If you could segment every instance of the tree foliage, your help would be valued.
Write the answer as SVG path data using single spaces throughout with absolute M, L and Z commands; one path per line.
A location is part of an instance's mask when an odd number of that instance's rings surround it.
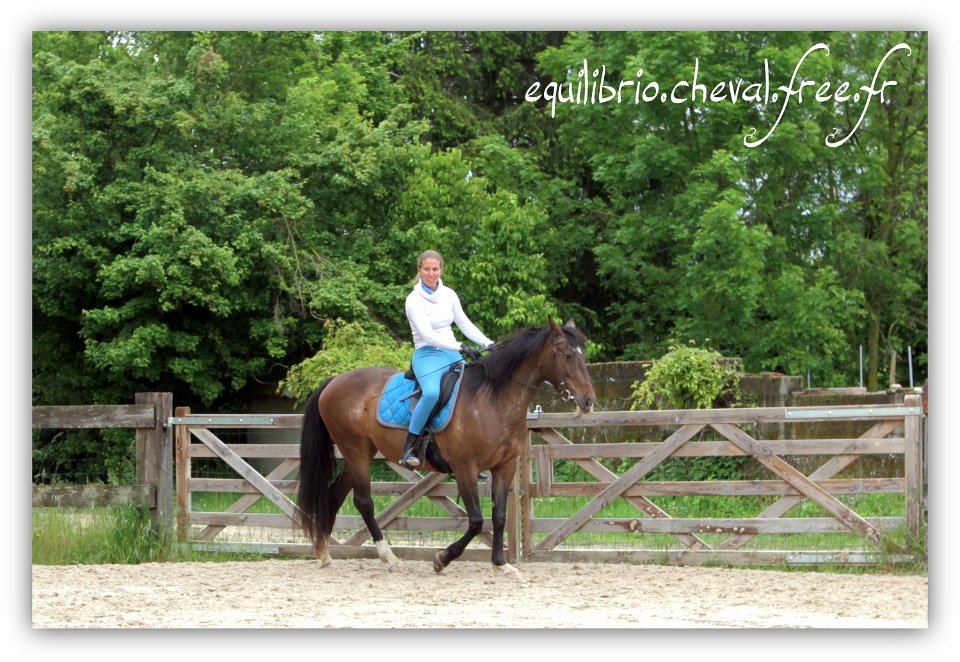
M 686 345 L 672 343 L 667 353 L 653 364 L 643 380 L 634 384 L 632 409 L 702 409 L 729 406 L 739 401 L 739 388 L 742 369 L 739 364 L 724 360 L 720 353 L 708 347 L 699 347 L 692 343 Z
M 388 334 L 385 328 L 379 325 L 362 326 L 359 322 L 348 322 L 338 319 L 329 321 L 325 324 L 327 335 L 320 351 L 291 368 L 285 379 L 280 382 L 280 388 L 301 403 L 307 400 L 313 391 L 326 379 L 348 371 L 368 366 L 380 366 L 404 370 L 409 366 L 414 351 L 411 343 L 399 343 Z
M 739 356 L 747 370 L 810 371 L 819 385 L 849 384 L 857 375 L 857 345 L 868 345 L 871 386 L 888 351 L 913 347 L 922 381 L 927 362 L 927 45 L 925 33 L 782 32 L 35 32 L 33 47 L 33 387 L 35 404 L 127 401 L 136 390 L 173 390 L 178 404 L 214 408 L 242 404 L 251 383 L 278 383 L 291 367 L 338 343 L 346 331 L 378 347 L 409 341 L 403 307 L 420 251 L 435 247 L 448 259 L 444 280 L 458 291 L 471 318 L 492 338 L 553 316 L 574 316 L 593 341 L 596 359 L 647 358 L 665 353 L 671 340 L 710 342 L 726 356 Z M 910 46 L 885 60 L 883 78 L 897 81 L 858 118 L 862 105 L 805 101 L 791 105 L 765 144 L 748 149 L 743 136 L 770 128 L 780 107 L 755 103 L 627 103 L 551 105 L 523 98 L 532 83 L 574 81 L 585 60 L 614 79 L 690 81 L 694 72 L 707 83 L 763 80 L 766 62 L 775 86 L 785 83 L 810 46 L 822 42 L 831 47 L 804 59 L 802 78 L 865 86 L 888 50 L 902 41 Z M 839 148 L 826 145 L 824 137 L 849 133 L 857 132 Z

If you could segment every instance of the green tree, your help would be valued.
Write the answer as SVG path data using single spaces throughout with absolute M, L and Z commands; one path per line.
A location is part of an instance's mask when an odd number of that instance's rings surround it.
M 416 57 L 429 58 L 414 35 L 394 33 L 204 33 L 131 32 L 127 33 L 37 33 L 34 51 L 34 231 L 35 402 L 121 401 L 136 389 L 173 389 L 179 403 L 208 407 L 228 405 L 253 380 L 277 379 L 279 369 L 312 355 L 328 333 L 327 319 L 379 323 L 398 340 L 410 334 L 402 310 L 417 254 L 431 244 L 450 256 L 450 277 L 477 321 L 493 336 L 557 313 L 548 296 L 556 281 L 544 252 L 555 241 L 543 204 L 513 190 L 515 182 L 493 168 L 491 150 L 439 150 L 425 141 L 431 122 L 419 116 L 397 74 Z M 512 46 L 519 36 L 479 35 L 470 38 L 488 45 L 476 65 L 487 72 L 523 55 Z M 476 99 L 505 107 L 506 83 L 476 86 Z M 498 154 L 512 153 L 500 139 Z
M 327 332 L 322 349 L 313 356 L 291 367 L 286 377 L 280 384 L 281 391 L 292 396 L 300 403 L 305 402 L 311 394 L 326 379 L 359 368 L 370 366 L 380 366 L 397 369 L 405 369 L 409 367 L 413 352 L 412 342 L 399 343 L 391 337 L 385 328 L 375 323 L 370 323 L 364 326 L 357 322 L 348 323 L 340 319 L 328 321 L 325 325 Z
M 858 33 L 856 39 L 836 39 L 834 72 L 847 60 L 864 63 L 862 78 L 867 83 L 883 60 L 882 79 L 897 81 L 881 104 L 875 101 L 850 141 L 849 159 L 837 165 L 830 182 L 831 204 L 840 210 L 832 231 L 836 238 L 829 246 L 830 255 L 844 284 L 863 293 L 866 316 L 852 333 L 853 341 L 862 343 L 865 335 L 868 349 L 868 390 L 879 388 L 878 374 L 886 362 L 884 354 L 890 351 L 902 352 L 907 344 L 917 350 L 922 365 L 926 365 L 927 331 L 927 280 L 928 244 L 927 33 Z M 859 116 L 852 107 L 846 120 L 847 126 L 854 126 Z M 900 43 L 909 44 L 909 50 L 889 51 Z
M 762 78 L 764 60 L 783 83 L 810 46 L 821 41 L 831 44 L 830 55 L 818 53 L 804 61 L 803 78 L 867 84 L 885 51 L 902 40 L 912 43 L 915 57 L 901 59 L 884 74 L 901 82 L 881 109 L 873 107 L 849 144 L 832 148 L 824 142 L 838 124 L 847 132 L 858 122 L 850 104 L 838 118 L 837 105 L 809 102 L 792 106 L 768 141 L 753 150 L 743 145 L 751 127 L 772 127 L 777 110 L 746 103 L 665 103 L 569 105 L 557 109 L 555 141 L 564 145 L 563 157 L 542 167 L 565 180 L 575 179 L 584 202 L 578 206 L 596 238 L 590 249 L 601 277 L 602 292 L 594 298 L 608 324 L 600 338 L 626 356 L 641 357 L 660 354 L 668 337 L 714 338 L 726 353 L 744 357 L 749 369 L 812 370 L 820 383 L 846 383 L 855 373 L 855 347 L 868 329 L 873 339 L 882 327 L 889 338 L 910 336 L 914 346 L 922 345 L 925 308 L 926 202 L 926 92 L 925 35 L 894 33 L 573 33 L 559 46 L 543 50 L 537 58 L 546 80 L 573 82 L 585 59 L 598 69 L 603 65 L 609 80 L 630 79 L 642 68 L 647 80 L 691 81 L 695 60 L 700 80 L 709 83 Z
M 670 338 L 712 342 L 723 354 L 741 356 L 747 370 L 811 371 L 818 384 L 846 384 L 856 375 L 856 345 L 869 345 L 871 387 L 887 350 L 914 347 L 921 381 L 926 371 L 927 239 L 926 34 L 888 32 L 35 32 L 33 39 L 33 190 L 34 402 L 122 401 L 136 390 L 173 389 L 178 403 L 217 408 L 242 401 L 248 383 L 277 380 L 323 345 L 332 319 L 378 328 L 400 343 L 410 335 L 402 308 L 420 251 L 435 247 L 448 257 L 447 278 L 485 333 L 496 336 L 551 315 L 576 317 L 604 359 L 644 358 L 665 353 Z M 806 58 L 802 73 L 808 80 L 867 84 L 885 53 L 902 41 L 911 46 L 888 57 L 882 76 L 898 82 L 858 120 L 861 105 L 806 101 L 792 104 L 768 140 L 751 150 L 743 137 L 772 127 L 779 107 L 754 103 L 638 103 L 549 106 L 524 100 L 531 83 L 574 81 L 585 59 L 612 79 L 691 80 L 694 68 L 705 83 L 761 80 L 768 61 L 774 86 L 784 83 L 803 54 L 818 41 L 831 47 Z M 854 136 L 836 148 L 824 143 L 858 125 Z

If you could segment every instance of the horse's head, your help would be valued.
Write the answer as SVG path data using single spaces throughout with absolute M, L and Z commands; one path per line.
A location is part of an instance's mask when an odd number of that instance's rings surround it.
M 586 366 L 585 355 L 585 337 L 576 327 L 572 319 L 566 322 L 562 327 L 549 317 L 550 335 L 551 358 L 545 362 L 544 371 L 546 378 L 555 388 L 560 396 L 566 400 L 574 400 L 578 413 L 590 413 L 596 402 L 596 395 Z

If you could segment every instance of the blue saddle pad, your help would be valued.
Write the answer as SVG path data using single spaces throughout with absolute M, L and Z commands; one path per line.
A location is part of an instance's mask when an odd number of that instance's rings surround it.
M 384 387 L 379 400 L 377 411 L 378 422 L 384 426 L 407 429 L 417 399 L 409 397 L 414 391 L 416 387 L 416 382 L 405 378 L 403 373 L 398 373 L 389 380 Z M 458 396 L 462 377 L 457 381 L 449 399 L 436 415 L 428 421 L 427 428 L 430 432 L 435 433 L 443 430 L 449 422 Z

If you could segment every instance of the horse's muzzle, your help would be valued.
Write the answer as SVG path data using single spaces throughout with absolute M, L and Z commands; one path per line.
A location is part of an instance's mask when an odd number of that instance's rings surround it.
M 589 396 L 581 398 L 577 398 L 577 414 L 588 414 L 592 412 L 596 401 L 594 397 Z

